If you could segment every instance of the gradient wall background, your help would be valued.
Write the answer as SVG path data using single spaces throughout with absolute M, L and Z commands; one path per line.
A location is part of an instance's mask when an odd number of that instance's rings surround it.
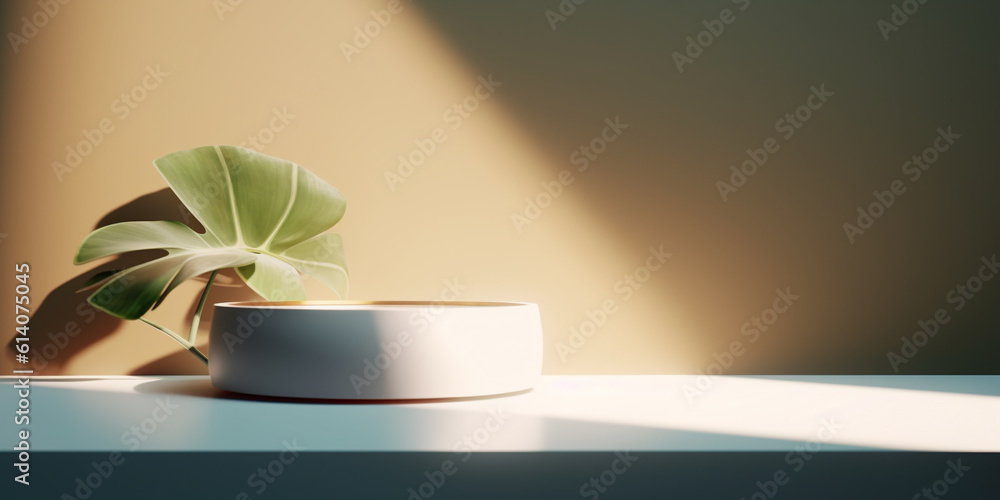
M 187 216 L 150 163 L 168 152 L 210 144 L 239 144 L 254 135 L 262 152 L 301 163 L 343 191 L 348 199 L 347 217 L 335 228 L 346 240 L 354 299 L 435 299 L 450 279 L 467 287 L 461 299 L 539 302 L 546 334 L 546 373 L 690 373 L 705 369 L 736 340 L 744 347 L 725 373 L 894 373 L 886 357 L 941 307 L 952 318 L 908 363 L 898 366 L 900 373 L 997 373 L 1000 280 L 987 281 L 960 311 L 946 296 L 1000 249 L 998 229 L 998 43 L 996 2 L 926 2 L 885 39 L 877 24 L 906 2 L 685 1 L 403 2 L 136 2 L 70 1 L 49 15 L 43 2 L 5 3 L 2 60 L 2 210 L 0 256 L 4 268 L 0 302 L 13 303 L 14 263 L 31 263 L 31 332 L 40 374 L 202 373 L 205 368 L 160 332 L 90 311 L 78 289 L 95 268 L 71 265 L 81 238 L 99 225 L 126 220 L 183 219 Z M 898 178 L 907 189 L 853 244 L 842 228 Z M 202 285 L 196 280 L 181 286 L 151 317 L 183 329 Z M 724 202 L 717 185 L 772 136 L 779 148 Z M 905 161 L 933 145 L 940 126 L 961 135 L 916 182 L 901 170 Z M 439 126 L 447 137 L 410 176 L 390 188 L 387 175 Z M 736 18 L 680 72 L 674 58 L 725 8 Z M 573 179 L 537 218 L 518 230 L 512 219 L 565 169 Z M 744 325 L 773 305 L 778 288 L 801 297 L 758 337 L 744 335 Z M 776 122 L 806 103 L 814 85 L 833 93 L 790 138 Z M 672 256 L 631 294 L 617 283 L 646 263 L 649 247 L 661 247 Z M 101 122 L 112 128 L 71 173 L 52 170 Z M 577 149 L 592 143 L 615 118 L 628 125 L 582 173 Z M 619 308 L 583 343 L 572 343 L 572 332 L 609 299 Z M 254 298 L 230 273 L 209 297 L 212 302 Z M 487 99 L 469 98 L 488 75 L 500 83 Z M 366 26 L 373 35 L 365 46 L 344 52 Z M 310 298 L 331 298 L 331 291 L 308 279 Z M 3 314 L 5 344 L 12 338 L 12 305 Z M 124 92 L 144 97 L 126 112 L 119 100 Z M 109 270 L 144 258 L 133 255 L 98 267 Z M 460 121 L 448 110 L 465 101 L 470 109 Z M 12 369 L 14 352 L 6 350 L 0 368 Z M 388 24 L 376 30 L 372 10 Z M 559 342 L 575 349 L 560 356 Z

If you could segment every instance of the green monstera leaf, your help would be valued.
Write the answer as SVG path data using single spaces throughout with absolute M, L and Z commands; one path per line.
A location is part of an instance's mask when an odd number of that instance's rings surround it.
M 207 272 L 233 267 L 252 290 L 268 300 L 304 300 L 305 292 L 299 272 L 314 276 L 344 298 L 348 287 L 348 273 L 340 235 L 324 232 L 336 224 L 345 212 L 346 202 L 339 191 L 301 166 L 247 149 L 230 146 L 207 146 L 173 153 L 156 160 L 154 165 L 178 197 L 205 228 L 206 233 L 198 233 L 182 223 L 173 221 L 142 221 L 118 223 L 99 228 L 86 237 L 77 252 L 73 263 L 81 264 L 116 254 L 140 250 L 161 249 L 167 252 L 165 256 L 121 271 L 104 275 L 88 301 L 96 307 L 122 319 L 137 319 L 156 306 L 183 281 Z

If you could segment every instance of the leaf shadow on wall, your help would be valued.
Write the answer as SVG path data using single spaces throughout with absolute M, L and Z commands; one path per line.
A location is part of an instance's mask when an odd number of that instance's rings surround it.
M 87 268 L 57 287 L 44 298 L 31 317 L 28 325 L 31 336 L 32 366 L 36 375 L 60 375 L 66 373 L 66 367 L 72 359 L 84 351 L 106 340 L 124 325 L 124 321 L 96 309 L 86 301 L 91 291 L 80 291 L 89 279 L 99 272 L 124 269 L 161 256 L 161 251 L 141 251 L 124 254 L 95 267 Z M 199 232 L 205 230 L 169 188 L 141 196 L 113 210 L 100 219 L 93 229 L 120 222 L 148 220 L 180 220 Z M 132 374 L 179 374 L 206 373 L 206 368 L 189 353 L 178 346 L 178 352 L 164 356 L 133 370 Z M 226 286 L 239 280 L 234 273 L 223 272 L 212 289 L 210 296 L 211 302 L 246 300 L 255 297 L 252 291 L 240 286 Z M 189 324 L 197 306 L 197 295 L 188 308 L 183 324 Z M 201 324 L 204 330 L 211 324 L 212 307 L 204 310 Z M 16 354 L 17 335 L 6 347 Z M 199 276 L 193 280 L 205 283 L 206 276 Z M 149 328 L 149 335 L 164 335 Z M 121 354 L 108 352 L 109 356 Z

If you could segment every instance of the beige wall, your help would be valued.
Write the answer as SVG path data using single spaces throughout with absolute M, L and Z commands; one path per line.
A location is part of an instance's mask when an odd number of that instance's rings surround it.
M 45 374 L 198 373 L 205 369 L 165 336 L 142 324 L 121 322 L 88 310 L 78 289 L 95 267 L 71 265 L 78 242 L 99 224 L 136 219 L 183 219 L 183 212 L 150 162 L 172 151 L 211 144 L 239 144 L 254 134 L 270 140 L 260 150 L 304 165 L 346 193 L 349 210 L 335 230 L 344 236 L 352 272 L 351 299 L 434 299 L 450 278 L 468 286 L 463 299 L 539 302 L 546 334 L 546 373 L 685 373 L 705 368 L 735 340 L 746 347 L 728 373 L 892 372 L 885 356 L 940 306 L 955 318 L 902 372 L 995 372 L 997 313 L 1000 284 L 991 283 L 962 311 L 952 311 L 945 293 L 977 272 L 979 258 L 998 252 L 996 187 L 997 69 L 986 65 L 996 41 L 981 7 L 930 5 L 886 42 L 874 25 L 890 8 L 866 4 L 833 12 L 814 7 L 753 5 L 682 74 L 670 57 L 728 2 L 669 8 L 638 2 L 613 6 L 588 2 L 552 32 L 543 14 L 548 4 L 443 2 L 424 7 L 407 1 L 380 34 L 348 61 L 342 50 L 387 2 L 246 2 L 220 13 L 211 2 L 135 2 L 123 1 L 69 2 L 24 44 L 3 48 L 2 214 L 0 250 L 7 284 L 15 262 L 30 262 L 35 356 L 65 329 L 82 328 L 44 369 Z M 936 127 L 951 125 L 963 134 L 959 142 L 868 232 L 851 245 L 842 228 L 876 189 L 886 189 L 908 157 L 933 143 Z M 811 85 L 824 84 L 835 94 L 729 201 L 721 201 L 715 183 L 774 131 L 774 121 L 805 102 Z M 517 230 L 510 217 L 566 168 L 575 179 L 532 224 Z M 412 175 L 391 189 L 384 176 L 439 126 L 448 136 Z M 555 347 L 609 298 L 619 309 L 574 354 L 561 358 Z M 200 289 L 198 280 L 182 285 L 151 317 L 183 330 Z M 778 288 L 801 296 L 756 343 L 740 333 L 743 324 L 772 305 Z M 609 117 L 630 126 L 582 173 L 570 154 L 601 134 Z M 54 172 L 51 165 L 101 123 L 110 131 L 73 171 Z M 616 283 L 647 262 L 648 248 L 661 246 L 674 255 L 631 295 Z M 503 83 L 459 123 L 445 111 L 475 93 L 480 75 Z M 32 1 L 8 7 L 4 30 L 17 32 L 41 8 Z M 253 298 L 230 273 L 210 295 L 213 302 Z M 145 81 L 150 90 L 127 114 L 116 100 Z M 310 298 L 330 298 L 332 293 L 315 281 L 306 282 Z M 3 287 L 0 302 L 13 302 L 11 286 Z M 14 362 L 9 350 L 0 363 L 6 373 Z M 164 76 L 145 77 L 157 67 Z

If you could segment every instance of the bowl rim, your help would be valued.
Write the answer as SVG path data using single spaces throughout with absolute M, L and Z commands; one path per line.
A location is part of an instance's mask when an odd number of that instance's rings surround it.
M 538 306 L 534 303 L 499 301 L 455 301 L 433 300 L 380 300 L 376 301 L 356 300 L 305 300 L 303 301 L 236 301 L 215 303 L 214 307 L 239 308 L 286 308 L 291 310 L 300 309 L 337 310 L 337 307 L 322 308 L 322 306 L 345 306 L 343 310 L 375 310 L 418 306 L 433 307 L 457 307 L 461 308 L 478 307 L 511 307 Z M 359 308 L 354 306 L 382 306 L 369 308 Z

